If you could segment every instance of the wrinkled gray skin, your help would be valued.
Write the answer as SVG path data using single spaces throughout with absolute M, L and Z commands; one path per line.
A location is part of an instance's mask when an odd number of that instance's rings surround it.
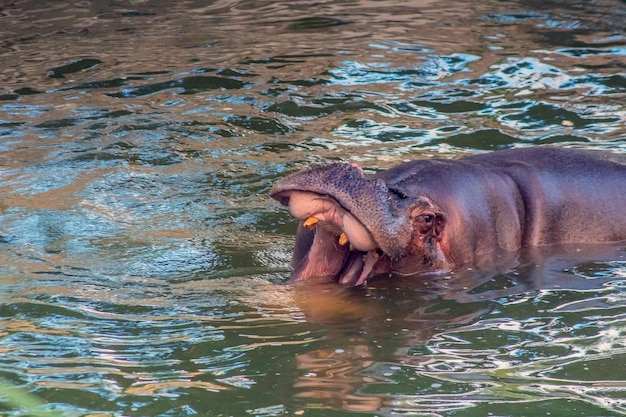
M 390 273 L 404 275 L 466 267 L 487 268 L 525 247 L 538 247 L 555 244 L 617 242 L 626 240 L 626 155 L 590 150 L 586 151 L 548 147 L 533 147 L 499 151 L 452 160 L 429 159 L 413 161 L 374 175 L 365 175 L 359 167 L 346 164 L 334 164 L 300 172 L 279 180 L 271 191 L 271 196 L 289 208 L 293 215 L 300 220 L 292 262 L 292 282 L 311 278 L 330 278 L 349 285 L 362 285 L 374 275 Z M 338 238 L 343 232 L 349 242 L 341 245 Z M 311 217 L 318 221 L 314 224 L 303 225 Z

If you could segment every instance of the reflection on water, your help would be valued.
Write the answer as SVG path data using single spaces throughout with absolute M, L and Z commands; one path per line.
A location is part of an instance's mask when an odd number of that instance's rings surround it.
M 420 156 L 452 157 L 506 147 L 544 144 L 626 151 L 624 58 L 626 10 L 618 0 L 587 3 L 334 1 L 302 2 L 101 1 L 82 2 L 15 2 L 1 6 L 0 48 L 0 378 L 43 399 L 46 408 L 68 415 L 355 415 L 603 415 L 626 414 L 625 348 L 624 249 L 575 248 L 574 252 L 528 254 L 515 269 L 492 276 L 475 270 L 462 274 L 379 280 L 366 290 L 350 290 L 322 283 L 303 286 L 284 286 L 295 227 L 289 215 L 266 195 L 275 179 L 313 163 L 348 159 L 374 171 Z M 0 401 L 2 415 L 28 415 Z
M 554 412 L 561 416 L 571 412 L 572 403 L 578 403 L 583 415 L 598 407 L 620 413 L 625 412 L 624 389 L 621 372 L 614 369 L 626 352 L 623 336 L 623 319 L 620 312 L 624 305 L 622 276 L 626 267 L 626 255 L 621 247 L 585 247 L 596 259 L 617 259 L 613 261 L 585 261 L 580 249 L 566 256 L 560 250 L 542 260 L 534 256 L 531 263 L 492 279 L 474 270 L 457 277 L 421 277 L 410 283 L 400 280 L 376 284 L 360 297 L 348 296 L 340 290 L 312 293 L 310 288 L 296 287 L 296 291 L 307 291 L 307 303 L 299 303 L 310 321 L 319 320 L 319 309 L 327 314 L 339 304 L 355 303 L 363 309 L 359 318 L 337 311 L 333 319 L 325 317 L 325 324 L 334 323 L 326 346 L 298 355 L 298 364 L 303 373 L 295 386 L 301 391 L 296 395 L 312 404 L 321 398 L 327 398 L 326 407 L 357 411 L 376 411 L 385 410 L 384 414 L 425 413 L 443 414 L 470 408 L 480 416 L 497 410 L 504 415 L 515 414 L 520 404 L 559 400 L 563 402 Z M 601 272 L 585 276 L 583 270 Z

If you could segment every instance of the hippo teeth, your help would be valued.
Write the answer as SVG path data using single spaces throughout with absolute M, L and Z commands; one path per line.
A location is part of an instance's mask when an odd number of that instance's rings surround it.
M 347 236 L 345 232 L 342 232 L 339 237 L 338 240 L 339 245 L 343 246 L 347 244 L 349 241 Z
M 365 253 L 358 251 L 351 252 L 342 269 L 339 275 L 339 282 L 346 285 L 359 286 L 365 285 L 368 279 L 373 275 L 375 266 L 380 258 L 381 254 L 380 250 L 378 249 Z
M 358 279 L 354 285 L 359 286 L 366 284 L 367 280 L 372 274 L 375 266 L 378 261 L 379 257 L 378 250 L 372 250 L 367 253 L 363 258 L 363 265 L 361 273 Z
M 317 218 L 313 217 L 309 217 L 304 221 L 303 225 L 309 229 L 309 230 L 313 230 L 315 226 L 318 222 L 319 221 Z

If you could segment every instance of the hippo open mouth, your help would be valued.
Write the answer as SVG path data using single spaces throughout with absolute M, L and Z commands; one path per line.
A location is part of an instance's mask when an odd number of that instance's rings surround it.
M 292 262 L 293 272 L 291 281 L 306 279 L 313 277 L 326 277 L 339 278 L 339 282 L 352 285 L 361 285 L 372 274 L 374 266 L 382 253 L 371 234 L 363 224 L 331 196 L 301 191 L 285 192 L 280 196 L 288 195 L 288 205 L 291 212 L 295 217 L 302 221 L 300 228 L 307 228 L 298 233 L 297 242 L 298 250 L 293 254 L 301 254 L 299 259 L 294 256 Z M 311 242 L 311 233 L 313 237 Z
M 407 232 L 408 218 L 397 209 L 384 182 L 372 177 L 368 178 L 359 167 L 347 164 L 335 164 L 294 174 L 278 181 L 270 194 L 282 204 L 289 207 L 291 214 L 300 220 L 294 253 L 291 264 L 293 270 L 291 281 L 305 280 L 314 277 L 335 279 L 342 283 L 350 285 L 361 285 L 376 272 L 376 265 L 389 262 L 400 255 L 406 246 L 410 236 Z

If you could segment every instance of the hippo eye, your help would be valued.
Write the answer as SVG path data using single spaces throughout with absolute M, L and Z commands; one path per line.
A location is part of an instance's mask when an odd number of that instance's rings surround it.
M 432 215 L 426 215 L 422 216 L 422 218 L 425 223 L 431 223 L 433 220 L 434 216 Z

